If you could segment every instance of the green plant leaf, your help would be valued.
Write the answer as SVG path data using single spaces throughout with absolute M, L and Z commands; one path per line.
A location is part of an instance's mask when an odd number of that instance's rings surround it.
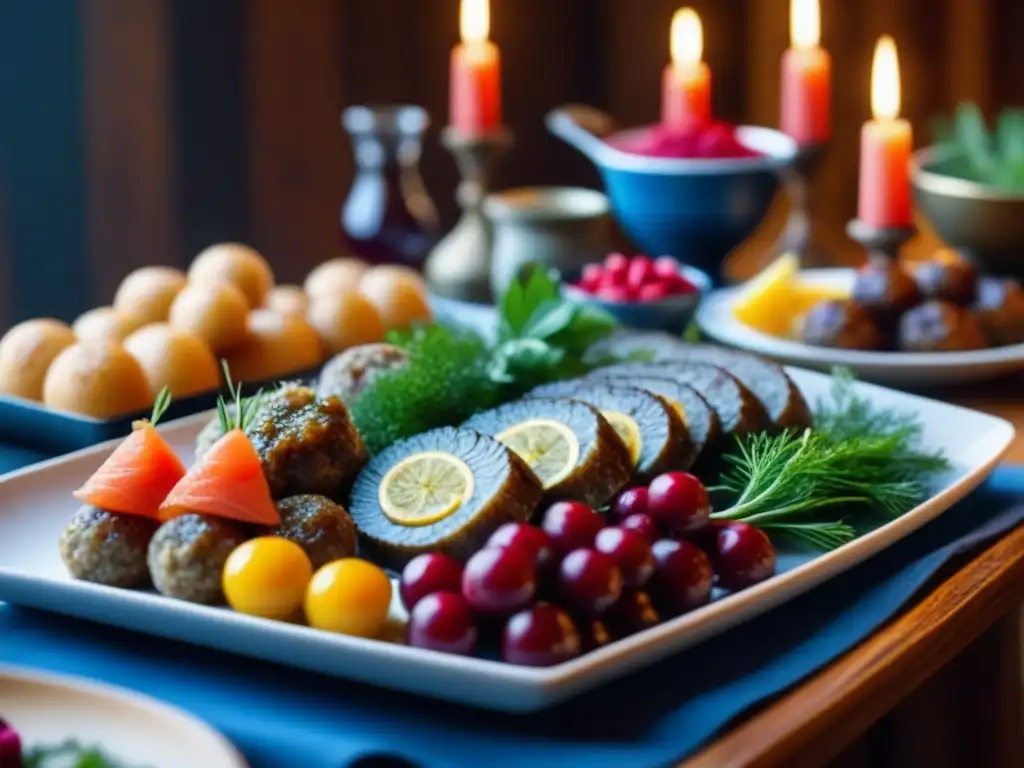
M 520 335 L 527 338 L 548 339 L 570 327 L 578 312 L 578 305 L 556 299 L 547 302 L 536 309 Z
M 959 105 L 955 117 L 955 122 L 958 141 L 966 156 L 977 173 L 982 177 L 990 176 L 995 165 L 993 154 L 993 144 L 982 113 L 976 104 L 965 102 Z
M 615 318 L 605 311 L 597 307 L 586 305 L 577 305 L 575 314 L 570 324 L 564 329 L 549 339 L 549 343 L 564 349 L 569 354 L 581 358 L 593 345 L 607 337 L 615 328 L 617 324 Z

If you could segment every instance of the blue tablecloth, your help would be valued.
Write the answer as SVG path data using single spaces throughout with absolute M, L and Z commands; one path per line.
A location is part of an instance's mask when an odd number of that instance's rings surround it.
M 91 677 L 138 690 L 169 701 L 206 719 L 236 743 L 255 768 L 329 768 L 381 766 L 548 766 L 665 765 L 690 754 L 741 715 L 802 680 L 873 633 L 941 571 L 1019 523 L 1024 512 L 1024 468 L 1004 468 L 968 500 L 900 544 L 803 597 L 663 663 L 546 712 L 529 716 L 499 715 L 395 693 L 25 609 L 0 604 L 0 661 Z

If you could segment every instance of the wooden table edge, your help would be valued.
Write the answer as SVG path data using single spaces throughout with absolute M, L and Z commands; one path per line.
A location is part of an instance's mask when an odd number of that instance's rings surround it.
M 821 765 L 837 755 L 914 689 L 938 671 L 990 627 L 1024 601 L 1024 524 L 1001 538 L 894 621 L 759 714 L 734 728 L 680 766 L 684 768 L 721 768 L 725 766 L 784 766 Z

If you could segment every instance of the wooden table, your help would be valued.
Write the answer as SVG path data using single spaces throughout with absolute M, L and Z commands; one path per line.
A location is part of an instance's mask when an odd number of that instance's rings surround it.
M 979 555 L 873 637 L 788 694 L 720 738 L 684 764 L 688 768 L 835 766 L 845 768 L 999 768 L 1024 765 L 1024 689 L 1022 628 L 1024 596 L 1024 529 L 1023 525 Z M 946 399 L 1009 419 L 1019 432 L 1006 458 L 1013 463 L 1024 459 L 1024 383 L 1004 383 L 997 387 L 950 393 Z

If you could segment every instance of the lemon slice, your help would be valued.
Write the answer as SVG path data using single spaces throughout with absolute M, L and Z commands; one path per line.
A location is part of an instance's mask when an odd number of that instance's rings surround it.
M 534 419 L 512 426 L 495 437 L 521 457 L 531 468 L 540 480 L 545 490 L 555 486 L 568 477 L 578 462 L 580 455 L 580 447 L 576 436 L 568 426 L 560 422 L 548 419 Z
M 743 287 L 733 306 L 733 315 L 741 322 L 757 330 L 774 335 L 781 335 L 787 333 L 793 316 L 787 304 L 791 289 L 799 270 L 799 263 L 795 254 L 783 254 Z
M 600 412 L 614 429 L 628 449 L 633 467 L 636 467 L 639 463 L 642 451 L 642 438 L 638 424 L 630 415 L 617 411 L 608 410 Z
M 431 451 L 411 455 L 391 468 L 381 481 L 378 494 L 379 502 L 386 517 L 396 524 L 408 526 L 425 526 L 441 520 L 457 511 L 473 493 L 474 481 L 472 471 L 462 460 L 450 453 Z

